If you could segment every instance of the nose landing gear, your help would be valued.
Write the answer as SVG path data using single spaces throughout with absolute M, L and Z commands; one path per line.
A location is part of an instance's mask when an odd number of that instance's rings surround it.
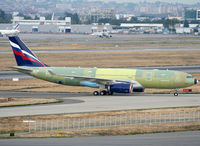
M 178 96 L 179 94 L 178 93 L 178 89 L 175 89 L 174 96 Z
M 174 96 L 178 96 L 178 93 L 174 93 Z

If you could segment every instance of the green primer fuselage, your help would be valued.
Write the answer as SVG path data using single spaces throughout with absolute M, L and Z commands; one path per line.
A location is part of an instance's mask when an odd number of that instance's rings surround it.
M 81 83 L 82 81 L 76 79 L 64 77 L 67 76 L 72 76 L 91 77 L 95 78 L 114 79 L 132 80 L 136 81 L 141 84 L 144 88 L 170 89 L 181 88 L 188 87 L 194 85 L 194 78 L 189 74 L 182 72 L 178 71 L 162 70 L 152 70 L 130 69 L 126 69 L 104 68 L 96 68 L 64 67 L 20 67 L 19 66 L 14 68 L 26 74 L 27 72 L 20 69 L 24 69 L 31 70 L 28 74 L 37 78 L 51 82 L 52 82 L 65 85 L 74 86 L 82 86 Z M 55 75 L 48 72 L 51 71 L 56 74 Z M 62 76 L 59 75 L 64 75 Z

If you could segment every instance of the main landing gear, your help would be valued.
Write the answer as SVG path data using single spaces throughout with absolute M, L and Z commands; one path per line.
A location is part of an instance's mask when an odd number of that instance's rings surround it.
M 109 91 L 104 90 L 100 91 L 94 91 L 93 94 L 94 96 L 101 95 L 101 96 L 108 95 L 113 95 L 113 92 Z

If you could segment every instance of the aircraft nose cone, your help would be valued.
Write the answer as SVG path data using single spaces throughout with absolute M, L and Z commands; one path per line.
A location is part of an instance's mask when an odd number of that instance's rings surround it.
M 198 82 L 198 80 L 196 79 L 194 79 L 194 84 L 197 84 Z

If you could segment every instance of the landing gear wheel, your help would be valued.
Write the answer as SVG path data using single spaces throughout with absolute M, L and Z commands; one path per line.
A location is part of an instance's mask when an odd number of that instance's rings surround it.
M 114 92 L 108 91 L 108 95 L 113 95 L 113 93 Z
M 178 96 L 178 88 L 176 88 L 174 92 L 174 96 Z
M 174 93 L 174 96 L 178 96 L 178 93 Z
M 95 96 L 99 95 L 99 92 L 98 91 L 94 91 L 93 94 Z
M 102 96 L 107 94 L 108 93 L 104 90 L 100 92 L 101 97 Z

